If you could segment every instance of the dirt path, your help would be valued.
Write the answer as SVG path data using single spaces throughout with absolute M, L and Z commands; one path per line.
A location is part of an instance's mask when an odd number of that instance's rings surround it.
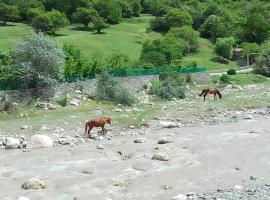
M 270 119 L 265 117 L 255 120 L 247 120 L 240 122 L 201 127 L 150 130 L 147 134 L 140 136 L 146 139 L 145 143 L 137 144 L 133 143 L 134 137 L 128 136 L 119 136 L 107 141 L 96 141 L 76 146 L 62 146 L 49 149 L 39 149 L 26 152 L 19 150 L 0 150 L 0 200 L 17 200 L 19 196 L 24 196 L 32 200 L 87 200 L 91 199 L 96 200 L 168 200 L 180 193 L 197 192 L 202 192 L 211 190 L 232 188 L 236 185 L 250 185 L 270 182 L 269 170 L 270 156 Z M 44 190 L 34 191 L 26 191 L 20 188 L 23 182 L 33 177 L 37 177 L 43 180 L 49 188 Z M 164 153 L 170 157 L 170 161 L 157 161 L 151 160 L 153 154 Z M 163 145 L 157 144 L 157 140 L 163 136 L 171 137 L 175 142 Z M 101 150 L 96 149 L 97 144 L 102 144 L 105 148 Z M 250 176 L 256 177 L 256 180 L 250 180 Z

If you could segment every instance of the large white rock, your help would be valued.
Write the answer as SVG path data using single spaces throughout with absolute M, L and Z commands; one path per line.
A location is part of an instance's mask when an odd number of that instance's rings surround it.
M 29 198 L 21 196 L 21 198 L 20 196 L 18 200 L 31 200 Z
M 172 198 L 172 200 L 186 200 L 187 199 L 186 195 L 182 194 L 180 194 Z
M 37 178 L 34 178 L 30 179 L 30 180 L 23 183 L 21 187 L 22 189 L 29 190 L 35 190 L 46 189 L 47 187 L 44 182 Z
M 18 139 L 9 137 L 7 138 L 6 139 L 5 144 L 5 148 L 8 149 L 17 149 L 19 147 L 20 143 L 20 141 Z
M 151 159 L 153 160 L 164 161 L 169 161 L 170 159 L 170 157 L 165 154 L 161 153 L 159 154 L 153 155 Z
M 180 126 L 176 123 L 174 122 L 172 122 L 164 121 L 160 121 L 160 124 L 162 128 L 175 128 Z
M 49 137 L 45 135 L 42 135 L 39 134 L 35 135 L 30 138 L 29 145 L 30 148 L 45 148 L 52 147 L 53 145 L 53 140 Z

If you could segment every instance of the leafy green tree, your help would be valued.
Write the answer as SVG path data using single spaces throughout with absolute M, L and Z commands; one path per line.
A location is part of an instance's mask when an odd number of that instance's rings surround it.
M 162 17 L 156 17 L 150 21 L 150 25 L 149 25 L 151 30 L 163 33 L 167 32 L 169 28 L 168 27 L 166 20 Z
M 175 38 L 165 37 L 164 38 L 151 41 L 147 41 L 143 44 L 143 48 L 141 53 L 140 60 L 141 60 L 147 63 L 151 63 L 155 65 L 157 67 L 159 67 L 171 64 L 172 60 L 178 60 L 182 59 L 183 55 L 184 52 L 187 44 L 182 40 L 176 40 Z
M 121 5 L 122 13 L 122 17 L 127 18 L 131 18 L 133 14 L 132 6 L 131 6 L 130 2 L 129 2 L 122 0 L 119 2 L 120 7 Z
M 262 15 L 254 13 L 255 14 L 250 14 L 247 19 L 246 22 L 243 27 L 243 31 L 244 39 L 249 42 L 255 42 L 260 44 L 264 42 L 269 36 L 270 27 L 269 23 Z
M 171 37 L 175 37 L 176 39 L 180 39 L 185 41 L 188 42 L 188 46 L 189 52 L 193 52 L 196 51 L 199 46 L 198 40 L 198 36 L 197 32 L 192 29 L 192 27 L 188 26 L 185 26 L 181 27 L 171 28 L 167 34 L 167 36 Z
M 14 65 L 19 68 L 22 74 L 20 79 L 26 87 L 35 87 L 33 88 L 41 87 L 50 86 L 56 83 L 57 80 L 61 79 L 63 74 L 64 54 L 62 50 L 53 40 L 41 33 L 33 33 L 22 40 L 18 41 L 13 51 L 14 61 Z
M 231 59 L 231 58 L 233 54 L 233 46 L 235 43 L 235 39 L 232 37 L 228 38 L 222 38 L 218 39 L 216 43 L 216 47 L 215 50 L 218 55 L 223 57 L 227 59 Z
M 2 21 L 5 26 L 8 21 L 16 21 L 20 18 L 19 11 L 17 8 L 18 7 L 8 5 L 0 2 L 0 21 Z
M 213 39 L 211 40 L 216 41 L 217 38 L 222 36 L 221 24 L 221 20 L 219 16 L 214 15 L 210 15 L 207 19 L 204 24 L 203 23 L 200 29 L 201 34 L 203 37 Z
M 29 20 L 33 20 L 35 18 L 46 13 L 45 12 L 43 9 L 39 8 L 30 8 L 29 10 L 28 8 L 26 15 L 27 15 L 27 19 Z
M 114 2 L 110 2 L 108 6 L 108 15 L 106 17 L 108 23 L 113 24 L 117 24 L 121 21 L 122 17 L 122 9 L 120 5 L 118 3 Z
M 117 70 L 121 69 L 125 69 L 129 68 L 130 64 L 130 60 L 128 56 L 129 55 L 119 53 L 117 52 L 116 52 L 111 55 L 109 55 L 106 59 L 106 65 L 109 69 L 113 69 Z
M 140 2 L 140 0 L 132 0 L 132 4 L 133 16 L 138 17 L 139 17 L 142 9 Z
M 20 15 L 23 20 L 27 19 L 27 12 L 29 9 L 36 8 L 44 9 L 44 7 L 42 1 L 38 0 L 0 0 L 4 3 L 13 6 L 17 7 L 17 8 L 19 11 Z
M 40 30 L 41 31 L 46 33 L 55 34 L 59 29 L 64 27 L 68 25 L 69 23 L 69 22 L 63 13 L 60 12 L 55 10 L 50 11 L 42 15 L 40 15 L 33 19 L 32 24 L 33 28 L 38 31 Z
M 98 17 L 94 20 L 93 24 L 94 22 L 94 28 L 97 32 L 99 35 L 101 32 L 101 30 L 109 28 L 109 25 L 105 22 L 103 18 L 99 17 Z
M 91 8 L 85 8 L 79 7 L 73 15 L 73 18 L 77 21 L 83 24 L 85 28 L 85 30 L 88 30 L 89 23 L 94 21 L 95 18 L 98 17 L 98 13 L 95 9 Z
M 167 25 L 169 28 L 174 27 L 191 26 L 192 24 L 192 18 L 189 13 L 174 9 L 171 9 L 167 14 L 165 17 L 165 18 Z

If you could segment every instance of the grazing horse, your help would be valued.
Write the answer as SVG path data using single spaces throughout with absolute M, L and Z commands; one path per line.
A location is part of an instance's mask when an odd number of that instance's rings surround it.
M 215 88 L 206 88 L 208 89 L 203 89 L 201 94 L 198 96 L 202 96 L 203 94 L 204 98 L 204 102 L 205 100 L 205 96 L 206 98 L 207 94 L 213 94 L 214 96 L 215 101 L 217 99 L 216 95 L 218 95 L 221 100 L 222 98 L 222 96 L 220 92 Z
M 86 121 L 85 126 L 85 136 L 87 133 L 87 135 L 90 139 L 90 132 L 93 128 L 94 127 L 101 127 L 102 129 L 102 134 L 105 135 L 105 131 L 106 129 L 104 128 L 105 124 L 111 124 L 109 125 L 113 124 L 111 122 L 111 118 L 105 117 L 101 117 L 101 118 L 89 120 Z

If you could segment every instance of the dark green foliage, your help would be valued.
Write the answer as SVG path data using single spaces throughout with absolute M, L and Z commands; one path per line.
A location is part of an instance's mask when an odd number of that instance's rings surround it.
M 179 85 L 177 81 L 174 79 L 170 77 L 167 78 L 164 79 L 166 80 L 152 82 L 152 86 L 149 93 L 153 95 L 154 94 L 161 98 L 162 99 L 170 100 L 173 98 L 185 99 L 185 90 L 183 86 Z
M 186 82 L 188 83 L 192 83 L 192 75 L 193 74 L 189 73 L 186 75 Z
M 165 17 L 165 21 L 166 21 L 168 27 L 170 28 L 174 27 L 191 26 L 193 21 L 192 22 L 192 18 L 189 14 L 189 13 L 181 11 L 182 10 L 179 10 L 173 9 L 169 11 Z
M 97 74 L 97 85 L 95 95 L 96 99 L 101 100 L 106 100 L 113 101 L 126 105 L 131 105 L 133 102 L 134 104 L 134 96 L 128 92 L 128 90 L 123 87 L 115 78 L 110 75 L 109 74 L 107 71 L 103 70 L 98 76 Z
M 260 53 L 262 51 L 262 47 L 256 43 L 251 43 L 245 42 L 241 44 L 241 48 L 242 47 L 244 51 L 244 55 L 246 56 L 247 54 L 254 53 Z
M 131 3 L 132 4 L 133 16 L 138 17 L 139 17 L 142 9 L 140 2 L 140 0 L 132 0 Z
M 184 27 L 171 28 L 167 34 L 167 36 L 173 37 L 177 39 L 183 40 L 187 42 L 188 42 L 188 52 L 195 52 L 199 46 L 198 38 L 198 34 L 191 28 L 193 27 L 187 26 L 182 26 Z
M 98 17 L 94 20 L 93 24 L 94 22 L 94 28 L 97 32 L 99 35 L 101 32 L 101 30 L 109 28 L 109 25 L 105 22 L 103 18 L 99 17 Z
M 1 111 L 3 111 L 9 113 L 13 113 L 18 111 L 18 108 L 16 104 L 12 102 L 8 96 L 5 96 L 4 100 L 3 101 Z
M 234 38 L 232 37 L 228 38 L 226 38 L 218 39 L 216 43 L 216 47 L 215 50 L 218 55 L 223 57 L 227 59 L 231 59 L 231 58 L 233 54 L 233 46 L 235 42 Z
M 3 24 L 5 24 L 10 21 L 11 22 L 16 21 L 20 18 L 19 11 L 17 8 L 18 7 L 8 5 L 1 2 L 0 3 L 0 22 L 1 20 Z
M 29 10 L 28 8 L 26 15 L 28 20 L 30 21 L 39 16 L 44 14 L 45 12 L 43 9 L 39 8 L 30 8 Z
M 228 84 L 231 82 L 230 79 L 229 75 L 225 74 L 224 74 L 220 77 L 220 81 L 223 83 Z
M 60 12 L 55 10 L 52 10 L 52 11 L 45 13 L 36 17 L 32 20 L 32 24 L 33 28 L 37 31 L 40 31 L 51 34 L 55 34 L 57 30 L 68 25 L 69 23 L 69 22 L 63 13 Z
M 230 75 L 236 75 L 237 73 L 236 69 L 229 69 L 228 71 L 227 69 L 227 74 Z
M 152 63 L 155 67 L 159 67 L 170 64 L 173 60 L 177 60 L 182 59 L 183 53 L 184 53 L 186 49 L 187 43 L 183 41 L 168 37 L 165 37 L 165 38 L 157 40 L 151 41 L 146 41 L 143 46 L 140 59 L 145 62 L 148 63 Z
M 73 18 L 76 19 L 74 20 L 83 24 L 85 28 L 85 30 L 88 30 L 88 26 L 90 22 L 92 22 L 98 17 L 98 13 L 95 9 L 91 8 L 86 8 L 81 7 L 77 8 L 77 9 L 75 13 L 73 13 Z
M 149 25 L 151 30 L 164 33 L 168 31 L 168 29 L 169 29 L 165 19 L 162 17 L 157 17 L 155 18 L 150 21 L 150 25 Z

